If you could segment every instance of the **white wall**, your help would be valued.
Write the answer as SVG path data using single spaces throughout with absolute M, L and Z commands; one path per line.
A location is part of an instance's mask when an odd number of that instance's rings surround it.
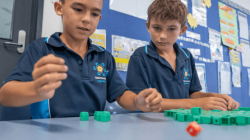
M 44 0 L 44 5 L 43 18 L 42 37 L 50 37 L 53 33 L 58 32 L 62 32 L 63 29 L 61 17 L 57 15 L 56 14 L 54 8 L 54 3 L 52 3 L 56 0 Z
M 235 3 L 236 3 L 241 6 L 249 10 L 250 10 L 250 0 L 230 0 L 233 1 Z

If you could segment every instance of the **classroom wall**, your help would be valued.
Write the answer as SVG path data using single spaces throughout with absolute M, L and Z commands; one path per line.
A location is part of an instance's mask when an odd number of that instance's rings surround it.
M 245 8 L 250 10 L 249 4 L 250 6 L 250 0 L 230 0 Z
M 107 51 L 111 52 L 111 35 L 117 35 L 144 41 L 150 41 L 150 37 L 146 29 L 145 23 L 146 21 L 141 19 L 118 12 L 109 9 L 109 0 L 105 0 L 104 3 L 102 15 L 102 19 L 99 24 L 97 28 L 100 29 L 105 29 L 107 33 Z M 44 0 L 44 7 L 42 37 L 48 37 L 53 33 L 58 31 L 62 31 L 61 18 L 56 15 L 53 8 L 53 3 L 49 0 Z M 250 107 L 250 100 L 248 82 L 247 71 L 247 67 L 242 67 L 242 79 L 241 88 L 232 87 L 232 93 L 230 96 L 240 103 L 242 107 Z M 198 63 L 206 63 L 207 78 L 207 84 L 208 92 L 213 92 L 218 93 L 218 72 L 217 61 L 214 63 L 208 63 L 202 62 L 204 61 L 194 60 Z M 207 17 L 208 21 L 207 26 L 220 32 L 219 18 L 218 11 L 218 0 L 212 0 L 212 7 L 207 9 Z M 198 45 L 190 42 L 186 42 L 178 40 L 177 43 L 183 43 L 183 48 L 192 48 L 201 49 L 201 56 L 207 59 L 211 59 L 210 52 L 209 48 Z M 200 26 L 193 30 L 188 26 L 189 31 L 197 33 L 201 35 L 201 42 L 208 43 L 208 28 Z M 236 3 L 250 10 L 250 0 L 232 0 Z M 227 47 L 223 47 L 224 62 L 229 62 L 228 49 Z M 188 0 L 188 9 L 191 14 L 192 12 L 192 4 L 191 0 Z M 124 81 L 126 80 L 126 72 L 118 72 Z M 248 14 L 248 23 L 250 23 L 250 17 Z

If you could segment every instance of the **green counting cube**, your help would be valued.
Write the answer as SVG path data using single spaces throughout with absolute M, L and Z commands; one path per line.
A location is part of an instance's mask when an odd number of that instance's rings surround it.
M 88 121 L 89 119 L 89 113 L 87 112 L 81 112 L 80 115 L 80 120 L 83 121 Z
M 194 107 L 192 108 L 191 109 L 191 113 L 194 115 L 200 115 L 201 113 L 201 107 Z
M 208 116 L 201 116 L 201 123 L 204 124 L 211 124 L 211 116 L 207 115 Z
M 187 114 L 187 120 L 185 121 L 192 122 L 193 120 L 193 115 L 191 114 Z
M 219 116 L 213 116 L 213 124 L 217 125 L 221 125 L 221 117 Z
M 246 125 L 247 124 L 246 121 L 246 117 L 243 115 L 239 115 L 237 116 L 236 117 L 236 124 L 239 125 Z
M 201 116 L 193 116 L 193 121 L 195 121 L 200 124 L 202 123 L 201 120 Z
M 221 120 L 221 125 L 231 125 L 231 118 L 227 116 L 226 117 L 222 117 Z
M 102 111 L 95 111 L 94 116 L 94 120 L 100 121 L 100 118 Z
M 111 116 L 110 112 L 106 111 L 103 111 L 101 114 L 100 121 L 103 122 L 109 122 L 111 120 Z

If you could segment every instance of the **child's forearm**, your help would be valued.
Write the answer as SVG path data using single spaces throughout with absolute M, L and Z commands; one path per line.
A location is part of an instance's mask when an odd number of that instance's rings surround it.
M 216 97 L 217 94 L 215 93 L 206 93 L 197 91 L 197 92 L 192 93 L 189 97 L 189 98 L 194 99 L 206 97 Z
M 11 107 L 20 107 L 24 106 L 37 102 L 41 101 L 40 100 L 39 96 L 36 93 L 35 87 L 34 86 L 34 82 L 25 82 L 15 81 L 11 81 L 7 83 L 0 89 L 0 104 L 4 106 Z
M 168 99 L 164 98 L 163 100 L 162 98 L 162 109 L 161 111 L 167 110 L 174 109 L 182 108 L 189 109 L 195 106 L 193 103 L 194 101 L 194 99 Z
M 135 99 L 137 95 L 134 93 L 128 90 L 124 92 L 125 93 L 120 96 L 116 98 L 116 100 L 120 106 L 127 110 L 133 111 L 137 111 L 138 110 L 135 104 Z

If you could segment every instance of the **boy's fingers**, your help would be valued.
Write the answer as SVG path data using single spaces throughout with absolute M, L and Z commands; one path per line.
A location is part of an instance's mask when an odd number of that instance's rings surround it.
M 38 92 L 44 95 L 39 95 L 45 97 L 48 99 L 52 98 L 54 96 L 54 92 L 53 94 L 48 94 L 49 92 L 58 88 L 62 85 L 62 81 L 59 81 L 51 83 L 45 85 L 38 89 Z
M 222 107 L 227 110 L 227 107 L 224 103 L 220 102 L 216 102 L 216 100 L 213 104 L 213 105 Z
M 151 105 L 152 100 L 154 100 L 157 96 L 157 91 L 153 90 L 154 91 L 150 94 L 148 96 L 145 101 L 146 103 L 150 103 Z
M 234 108 L 233 103 L 230 99 L 228 102 L 228 110 L 232 110 Z
M 43 86 L 44 85 L 45 85 L 51 82 L 55 82 L 63 80 L 67 78 L 67 74 L 65 73 L 51 73 L 47 74 L 43 76 L 36 80 L 36 84 L 38 87 L 38 88 Z
M 69 68 L 65 65 L 49 64 L 47 64 L 43 66 L 39 68 L 38 68 L 35 70 L 34 71 L 32 74 L 34 79 L 38 78 L 45 74 L 53 72 L 66 72 L 68 69 Z
M 211 109 L 210 107 L 210 110 L 217 109 L 215 110 L 227 111 L 227 109 L 223 108 L 224 107 L 214 105 Z
M 153 110 L 152 111 L 152 112 L 157 113 L 161 111 L 161 108 Z
M 50 55 L 45 56 L 38 60 L 34 67 L 37 68 L 38 68 L 44 65 L 49 63 L 56 64 L 61 64 L 61 65 L 65 63 L 65 60 L 61 58 L 57 57 L 52 54 L 48 54 Z
M 238 109 L 240 105 L 237 101 L 236 103 L 236 107 L 233 109 Z
M 159 110 L 160 107 L 161 109 L 161 103 L 159 103 L 155 105 L 150 105 L 150 109 L 153 110 Z
M 215 97 L 215 99 L 214 97 L 215 101 L 220 102 L 226 105 L 227 107 L 228 103 L 225 99 L 221 98 L 219 98 Z
M 139 95 L 140 97 L 145 98 L 154 91 L 151 89 L 146 89 L 142 91 L 139 93 Z
M 151 106 L 156 105 L 162 102 L 162 97 L 160 93 L 158 93 L 156 98 L 155 98 L 150 102 L 149 102 Z

